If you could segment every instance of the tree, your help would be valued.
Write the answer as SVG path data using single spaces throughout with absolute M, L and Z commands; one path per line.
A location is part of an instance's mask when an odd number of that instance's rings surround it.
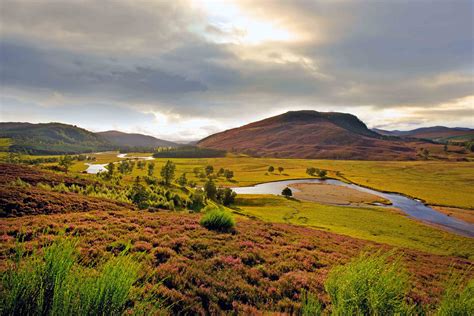
M 327 174 L 327 171 L 325 170 L 319 170 L 318 172 L 318 176 L 321 178 L 325 178 Z
M 284 168 L 282 167 L 278 167 L 278 170 L 280 174 L 284 171 Z
M 63 156 L 61 156 L 59 160 L 59 166 L 63 167 L 66 173 L 68 173 L 69 169 L 72 165 L 73 163 L 73 159 L 71 156 L 67 155 Z
M 163 181 L 165 185 L 169 185 L 171 183 L 175 176 L 175 171 L 176 167 L 174 163 L 172 161 L 168 160 L 164 166 L 162 168 L 160 174 L 163 179 Z
M 444 152 L 447 152 L 448 150 L 448 145 L 446 144 L 444 144 Z
M 107 166 L 106 168 L 107 170 L 107 176 L 109 179 L 112 178 L 113 175 L 115 170 L 115 166 L 114 163 L 110 162 Z
M 227 170 L 224 171 L 224 175 L 227 180 L 231 180 L 233 178 L 234 174 L 232 170 L 225 169 Z
M 222 204 L 226 206 L 230 205 L 230 204 L 234 203 L 236 195 L 237 195 L 232 189 L 228 188 L 218 188 L 216 196 L 218 201 Z
M 212 174 L 214 170 L 213 166 L 209 165 L 205 167 L 205 172 L 207 177 L 208 176 Z
M 273 166 L 269 166 L 268 168 L 268 172 L 272 173 L 273 171 L 274 173 L 274 169 L 275 170 Z
M 317 171 L 317 169 L 313 167 L 308 168 L 306 169 L 306 173 L 311 176 L 314 176 Z
M 187 182 L 186 173 L 183 173 L 177 180 L 176 182 L 181 186 L 183 187 L 186 186 Z
M 190 199 L 191 200 L 190 207 L 193 211 L 200 211 L 205 205 L 205 194 L 203 190 L 201 189 L 197 189 L 191 194 Z
M 286 197 L 290 197 L 292 196 L 292 192 L 290 188 L 288 187 L 287 187 L 283 189 L 281 194 Z
M 144 209 L 148 208 L 149 204 L 148 202 L 149 198 L 149 193 L 144 186 L 138 183 L 135 183 L 132 188 L 132 189 L 128 195 L 128 196 L 132 202 L 133 203 L 140 209 Z
M 220 168 L 217 174 L 218 178 L 219 177 L 225 174 L 225 172 L 224 168 Z
M 141 160 L 137 162 L 137 168 L 143 170 L 146 164 L 147 163 L 143 160 Z
M 154 162 L 150 162 L 148 165 L 148 168 L 147 173 L 149 177 L 152 177 L 154 173 L 155 168 L 155 164 Z
M 207 197 L 212 200 L 216 200 L 217 189 L 213 180 L 211 179 L 210 179 L 205 183 L 204 187 L 204 191 Z

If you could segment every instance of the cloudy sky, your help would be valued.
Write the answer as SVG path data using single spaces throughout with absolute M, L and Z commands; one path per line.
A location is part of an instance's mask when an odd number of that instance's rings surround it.
M 254 0 L 233 1 L 175 0 L 170 1 L 110 0 L 92 1 L 0 0 L 0 121 L 61 122 L 74 124 L 96 131 L 113 129 L 144 133 L 171 140 L 199 139 L 212 133 L 290 110 L 307 109 L 348 112 L 357 115 L 371 127 L 405 129 L 434 125 L 474 127 L 474 1 L 454 0 L 369 0 L 365 1 L 323 0 L 288 1 Z

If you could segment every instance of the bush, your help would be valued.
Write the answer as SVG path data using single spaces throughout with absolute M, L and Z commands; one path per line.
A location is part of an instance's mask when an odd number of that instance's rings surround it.
M 287 187 L 283 189 L 281 194 L 286 197 L 290 197 L 292 196 L 292 192 L 290 188 L 288 187 Z
M 231 214 L 225 211 L 218 209 L 213 209 L 205 213 L 200 222 L 201 225 L 208 229 L 217 231 L 226 232 L 233 230 L 234 226 L 235 226 L 235 222 Z
M 400 263 L 398 260 L 388 263 L 387 260 L 389 255 L 378 255 L 362 255 L 346 265 L 337 267 L 331 270 L 325 283 L 325 287 L 330 297 L 332 305 L 332 312 L 336 315 L 391 315 L 399 313 L 403 314 L 409 310 L 404 300 L 408 289 L 408 274 L 400 267 Z
M 2 279 L 0 298 L 1 315 L 115 315 L 124 313 L 132 285 L 138 278 L 139 265 L 129 256 L 121 255 L 110 260 L 103 265 L 102 269 L 97 270 L 79 265 L 76 247 L 77 241 L 70 239 L 60 239 L 44 249 L 42 254 L 37 252 L 25 259 L 20 247 L 17 253 L 15 264 L 3 274 Z
M 450 278 L 447 284 L 444 295 L 437 312 L 437 315 L 443 316 L 448 315 L 474 315 L 474 279 L 470 279 L 466 284 L 466 276 L 453 273 Z

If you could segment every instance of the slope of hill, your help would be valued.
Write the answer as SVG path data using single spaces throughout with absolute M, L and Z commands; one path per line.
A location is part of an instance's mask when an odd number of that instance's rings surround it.
M 11 139 L 12 143 L 9 150 L 34 154 L 62 154 L 88 152 L 109 150 L 113 147 L 107 141 L 98 135 L 84 129 L 70 125 L 58 123 L 46 123 L 42 124 L 20 123 L 0 123 L 0 137 Z
M 425 127 L 407 131 L 393 130 L 394 131 L 378 129 L 375 128 L 371 130 L 383 135 L 405 137 L 417 138 L 422 139 L 426 139 L 438 142 L 445 142 L 450 140 L 465 141 L 474 140 L 474 129 L 457 127 L 453 128 L 441 126 L 435 126 L 431 127 Z
M 422 142 L 408 141 L 393 137 L 381 135 L 368 129 L 366 125 L 355 116 L 350 114 L 330 112 L 304 111 L 291 111 L 284 114 L 269 118 L 243 126 L 212 135 L 200 141 L 197 146 L 243 153 L 255 156 L 298 158 L 358 159 L 383 160 L 394 160 L 417 159 L 418 146 L 427 145 Z
M 122 132 L 118 131 L 107 131 L 95 133 L 98 135 L 107 140 L 114 145 L 125 147 L 148 147 L 152 148 L 161 147 L 176 147 L 180 144 L 160 139 L 150 136 L 141 134 L 127 133 Z

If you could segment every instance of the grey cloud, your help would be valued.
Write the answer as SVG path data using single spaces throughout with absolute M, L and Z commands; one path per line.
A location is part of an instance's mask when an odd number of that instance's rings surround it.
M 206 91 L 206 86 L 200 82 L 188 79 L 181 75 L 172 74 L 150 66 L 130 65 L 115 63 L 103 58 L 91 55 L 79 55 L 61 50 L 43 50 L 23 44 L 18 44 L 7 41 L 3 41 L 0 45 L 0 74 L 2 85 L 7 86 L 13 86 L 17 88 L 33 88 L 48 89 L 64 93 L 94 95 L 105 98 L 114 98 L 150 99 L 161 95 L 202 91 Z
M 183 1 L 92 1 L 78 2 L 50 1 L 33 2 L 3 0 L 1 22 L 2 43 L 0 48 L 1 84 L 22 91 L 38 89 L 65 94 L 72 98 L 86 95 L 104 102 L 121 102 L 147 110 L 161 110 L 188 116 L 226 117 L 233 114 L 248 120 L 278 108 L 297 107 L 319 108 L 328 107 L 371 106 L 375 109 L 403 106 L 432 106 L 472 94 L 473 81 L 427 85 L 431 78 L 447 73 L 460 74 L 473 78 L 473 1 L 272 1 L 243 3 L 246 10 L 257 16 L 262 12 L 296 32 L 314 35 L 305 40 L 293 42 L 277 42 L 246 47 L 236 44 L 212 42 L 206 34 L 225 36 L 227 32 L 208 22 L 204 14 Z M 242 50 L 263 58 L 248 58 L 239 54 Z M 285 62 L 287 53 L 299 57 Z M 315 69 L 309 67 L 306 60 L 313 61 Z

